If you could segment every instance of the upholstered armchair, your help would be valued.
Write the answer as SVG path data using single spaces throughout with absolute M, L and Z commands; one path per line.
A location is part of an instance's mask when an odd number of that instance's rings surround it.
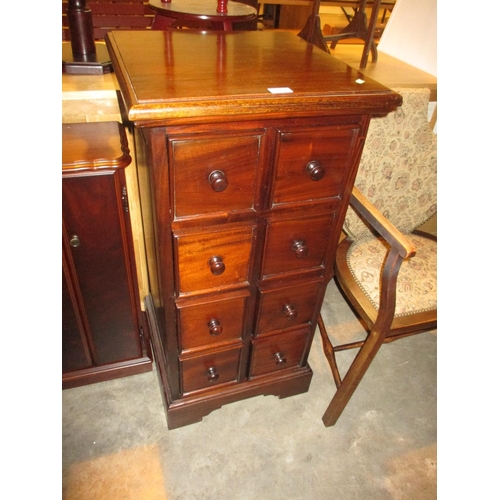
M 335 261 L 334 276 L 345 297 L 351 304 L 368 331 L 366 340 L 333 346 L 321 318 L 319 324 L 325 354 L 331 367 L 337 390 L 323 417 L 326 427 L 335 424 L 383 343 L 437 328 L 437 238 L 415 230 L 437 213 L 437 138 L 430 128 L 427 116 L 430 91 L 426 89 L 393 89 L 403 96 L 403 105 L 385 117 L 372 118 L 344 226 L 346 237 L 339 246 Z M 358 353 L 344 377 L 340 375 L 334 353 L 351 348 L 360 348 Z

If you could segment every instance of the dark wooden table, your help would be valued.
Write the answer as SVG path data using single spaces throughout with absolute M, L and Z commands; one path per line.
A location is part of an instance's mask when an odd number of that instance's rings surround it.
M 227 12 L 219 12 L 217 0 L 172 0 L 168 3 L 161 0 L 149 0 L 149 6 L 155 13 L 155 18 L 152 25 L 152 29 L 157 30 L 163 30 L 175 26 L 189 26 L 198 25 L 210 27 L 214 29 L 221 29 L 225 31 L 232 31 L 234 23 L 246 22 L 255 19 L 257 15 L 257 11 L 254 7 L 237 2 L 232 1 L 228 1 L 226 5 Z

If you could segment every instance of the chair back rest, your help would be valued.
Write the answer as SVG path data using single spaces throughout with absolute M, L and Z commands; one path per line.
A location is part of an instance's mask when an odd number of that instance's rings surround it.
M 356 187 L 365 195 L 388 220 L 404 233 L 409 233 L 424 223 L 437 213 L 437 138 L 430 127 L 428 119 L 429 89 L 393 88 L 403 99 L 403 104 L 394 111 L 383 117 L 372 118 L 367 134 L 366 140 L 355 183 Z M 352 208 L 348 208 L 343 230 L 352 238 L 358 238 L 369 233 L 368 227 Z
M 150 29 L 152 23 L 154 18 L 154 12 L 149 8 L 147 0 L 87 0 L 87 8 L 91 9 L 95 40 L 104 40 L 106 33 L 112 30 L 117 30 Z M 68 41 L 70 40 L 67 16 L 66 15 L 68 4 L 68 0 L 62 0 L 62 39 Z

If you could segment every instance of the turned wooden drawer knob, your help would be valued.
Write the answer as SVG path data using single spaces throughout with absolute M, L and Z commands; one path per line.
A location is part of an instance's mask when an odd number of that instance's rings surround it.
M 228 182 L 226 176 L 223 172 L 219 170 L 215 170 L 209 174 L 209 182 L 212 188 L 216 192 L 221 192 L 225 190 L 228 186 Z
M 283 307 L 283 312 L 285 316 L 286 316 L 288 320 L 292 320 L 296 318 L 297 316 L 297 312 L 293 305 L 290 305 L 288 304 Z
M 283 365 L 286 363 L 286 359 L 283 354 L 284 353 L 278 352 L 273 356 L 275 357 L 275 361 L 277 365 Z
M 304 241 L 300 240 L 295 240 L 292 246 L 292 250 L 294 251 L 297 258 L 303 258 L 307 256 L 308 254 L 308 249 Z
M 214 320 L 210 320 L 208 324 L 209 330 L 210 335 L 215 337 L 221 334 L 223 330 L 219 320 L 213 319 Z
M 325 169 L 324 168 L 319 161 L 312 161 L 307 164 L 306 169 L 306 170 L 309 175 L 311 180 L 315 181 L 319 181 L 320 180 L 324 177 L 325 173 Z
M 77 235 L 73 235 L 70 240 L 70 245 L 72 248 L 76 248 L 80 246 L 80 241 L 78 236 Z
M 211 273 L 214 275 L 221 275 L 225 270 L 225 265 L 223 262 L 222 258 L 218 256 L 217 256 L 210 258 L 209 262 Z
M 209 382 L 214 382 L 218 380 L 219 376 L 215 367 L 211 367 L 206 371 L 207 377 Z

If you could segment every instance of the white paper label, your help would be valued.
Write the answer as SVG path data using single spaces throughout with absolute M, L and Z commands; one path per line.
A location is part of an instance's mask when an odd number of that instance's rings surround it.
M 287 87 L 280 87 L 278 88 L 268 88 L 267 90 L 272 93 L 274 94 L 285 93 L 293 93 L 293 90 Z

